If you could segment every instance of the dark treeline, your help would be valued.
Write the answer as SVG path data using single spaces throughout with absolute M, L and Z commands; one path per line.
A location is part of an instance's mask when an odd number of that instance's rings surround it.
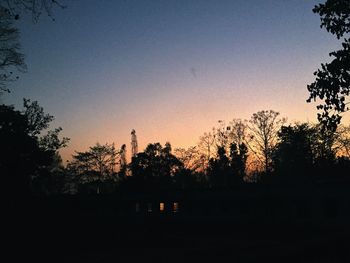
M 119 191 L 136 192 L 153 192 L 170 190 L 189 190 L 194 189 L 233 190 L 246 184 L 253 184 L 300 185 L 323 182 L 348 180 L 347 172 L 350 167 L 350 127 L 341 126 L 335 131 L 327 131 L 319 125 L 304 123 L 287 124 L 285 118 L 281 118 L 277 111 L 261 111 L 253 114 L 250 120 L 235 119 L 228 124 L 222 121 L 214 128 L 200 137 L 198 145 L 186 149 L 178 148 L 173 150 L 169 142 L 163 146 L 159 143 L 151 143 L 141 152 L 132 157 L 131 162 L 127 163 L 122 155 L 125 145 L 119 150 L 112 144 L 97 144 L 91 147 L 85 152 L 77 152 L 65 167 L 58 151 L 68 143 L 68 138 L 60 138 L 61 128 L 47 130 L 54 117 L 48 114 L 35 102 L 24 100 L 24 111 L 17 111 L 11 106 L 2 105 L 0 113 L 1 152 L 0 169 L 9 186 L 10 193 L 15 194 L 55 195 L 60 194 L 113 194 Z

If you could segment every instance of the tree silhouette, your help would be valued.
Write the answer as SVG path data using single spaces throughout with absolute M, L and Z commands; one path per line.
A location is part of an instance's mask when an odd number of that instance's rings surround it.
M 62 159 L 58 152 L 56 152 L 52 159 L 51 163 L 47 168 L 40 176 L 33 178 L 31 185 L 32 185 L 33 192 L 46 195 L 55 195 L 67 193 L 71 193 L 70 188 L 69 190 L 70 185 L 69 184 L 71 179 L 69 174 L 64 167 Z
M 280 131 L 278 132 L 279 140 L 274 151 L 274 164 L 275 172 L 280 176 L 292 178 L 299 180 L 308 175 L 311 171 L 316 158 L 314 153 L 315 135 L 317 131 L 315 128 L 306 123 L 300 124 L 286 126 L 282 126 Z
M 244 143 L 246 144 L 247 142 L 248 136 L 247 131 L 248 133 L 248 129 L 246 121 L 242 121 L 241 119 L 234 119 L 230 122 L 228 136 L 230 142 L 236 144 L 236 145 L 240 145 Z
M 350 125 L 345 126 L 343 125 L 339 125 L 336 131 L 336 142 L 335 140 L 336 147 L 336 151 L 338 156 L 342 156 L 346 158 L 350 158 Z
M 131 168 L 133 180 L 139 184 L 144 184 L 145 187 L 147 185 L 151 188 L 170 187 L 173 182 L 173 179 L 178 171 L 183 169 L 183 164 L 176 156 L 172 154 L 171 147 L 170 143 L 166 143 L 164 147 L 159 143 L 155 143 L 153 144 L 149 144 L 144 151 L 139 153 L 132 159 Z
M 209 177 L 212 187 L 217 188 L 227 188 L 229 185 L 230 177 L 234 176 L 233 175 L 230 168 L 230 161 L 228 157 L 226 155 L 226 151 L 224 147 L 220 146 L 218 146 L 217 154 L 217 158 L 211 158 L 209 163 L 208 172 Z
M 44 113 L 43 108 L 39 106 L 37 102 L 31 102 L 28 100 L 24 100 L 24 104 L 25 110 L 21 112 L 16 110 L 11 106 L 1 105 L 0 108 L 0 170 L 8 186 L 7 189 L 13 194 L 21 195 L 30 193 L 30 186 L 33 181 L 43 176 L 46 176 L 53 162 L 58 150 L 66 145 L 69 139 L 67 138 L 60 139 L 59 135 L 61 128 L 42 134 L 48 128 L 50 123 L 53 119 L 53 116 Z
M 246 174 L 246 165 L 248 154 L 248 149 L 245 143 L 242 142 L 240 145 L 234 144 L 236 143 L 231 143 L 230 148 L 230 166 L 233 174 L 234 175 L 229 177 L 230 182 L 231 186 L 242 182 Z
M 219 120 L 218 123 L 219 124 L 217 128 L 213 130 L 214 137 L 217 149 L 220 147 L 227 148 L 229 143 L 229 137 L 230 127 L 228 126 L 226 126 L 226 124 L 223 120 Z
M 340 175 L 346 171 L 344 167 L 348 166 L 348 158 L 346 154 L 346 147 L 344 150 L 344 144 L 347 144 L 348 134 L 339 128 L 343 126 L 338 126 L 339 132 L 333 132 L 329 130 L 324 130 L 320 124 L 315 125 L 307 123 L 303 123 L 286 126 L 282 126 L 280 131 L 278 132 L 279 140 L 274 151 L 273 157 L 275 173 L 279 176 L 290 181 L 299 182 L 314 179 L 321 176 L 327 178 L 331 178 Z
M 72 156 L 73 160 L 69 163 L 67 167 L 76 178 L 80 185 L 90 187 L 94 189 L 98 194 L 101 193 L 101 189 L 106 182 L 113 184 L 117 181 L 117 175 L 116 171 L 117 157 L 119 153 L 115 149 L 114 144 L 108 144 L 102 145 L 98 143 L 97 144 L 89 148 L 89 150 L 85 152 L 76 152 L 76 154 Z
M 272 153 L 278 139 L 277 133 L 282 125 L 286 120 L 283 118 L 279 118 L 279 113 L 272 110 L 269 111 L 265 110 L 253 114 L 249 122 L 248 128 L 249 130 L 250 141 L 248 145 L 251 151 L 252 151 L 263 166 L 265 174 L 271 172 L 272 157 Z
M 341 120 L 341 114 L 350 109 L 346 106 L 348 104 L 347 99 L 350 93 L 350 38 L 344 38 L 342 45 L 342 49 L 337 51 L 332 52 L 328 55 L 335 58 L 329 63 L 321 64 L 321 68 L 314 73 L 316 80 L 311 84 L 307 86 L 310 95 L 307 102 L 318 99 L 322 100 L 324 102 L 318 105 L 317 109 L 323 111 L 318 114 L 318 119 L 323 125 L 323 127 L 335 131 L 337 126 Z M 327 31 L 335 35 L 338 39 L 344 36 L 350 32 L 350 2 L 347 0 L 327 0 L 324 4 L 320 4 L 314 7 L 313 12 L 318 13 L 321 17 L 321 27 L 325 27 Z
M 190 170 L 199 172 L 203 172 L 205 168 L 206 157 L 202 154 L 200 152 L 197 146 L 192 146 L 187 149 L 181 148 L 176 148 L 174 151 L 176 156 L 183 164 L 185 168 Z
M 199 139 L 198 147 L 206 158 L 206 165 L 207 167 L 209 163 L 212 156 L 215 151 L 215 130 L 214 127 L 212 132 L 205 132 Z

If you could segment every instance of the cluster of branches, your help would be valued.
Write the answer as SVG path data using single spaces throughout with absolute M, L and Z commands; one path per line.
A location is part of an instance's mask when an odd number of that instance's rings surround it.
M 76 152 L 76 154 L 72 156 L 73 160 L 67 164 L 67 171 L 71 178 L 70 183 L 75 182 L 73 183 L 78 184 L 84 188 L 95 188 L 97 193 L 100 193 L 101 189 L 108 185 L 113 188 L 118 178 L 118 174 L 116 171 L 116 167 L 119 156 L 120 158 L 120 153 L 115 148 L 114 144 L 108 144 L 102 145 L 98 143 L 97 144 L 89 148 L 89 150 L 85 152 Z
M 46 14 L 54 20 L 53 15 L 53 9 L 56 7 L 63 8 L 67 7 L 62 3 L 62 0 L 58 1 L 59 0 L 0 0 L 0 4 L 13 19 L 18 20 L 23 13 L 28 13 L 32 15 L 33 22 L 37 22 L 40 16 L 44 13 Z
M 321 18 L 321 27 L 323 27 L 329 32 L 337 37 L 337 39 L 343 38 L 342 49 L 332 52 L 329 55 L 334 59 L 329 63 L 321 64 L 321 68 L 314 72 L 316 79 L 314 82 L 307 86 L 310 95 L 306 102 L 316 101 L 318 99 L 323 102 L 317 106 L 317 109 L 322 111 L 318 115 L 318 119 L 324 128 L 335 131 L 341 120 L 343 113 L 349 110 L 348 106 L 349 102 L 348 100 L 350 93 L 350 39 L 348 35 L 350 32 L 350 2 L 347 0 L 327 0 L 324 4 L 320 4 L 314 7 L 313 12 L 319 14 Z

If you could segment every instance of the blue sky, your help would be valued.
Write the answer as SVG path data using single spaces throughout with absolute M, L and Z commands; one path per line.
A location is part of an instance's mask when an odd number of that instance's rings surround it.
M 219 119 L 249 118 L 252 113 L 264 109 L 273 109 L 279 111 L 291 121 L 316 121 L 314 105 L 304 103 L 308 96 L 306 85 L 313 81 L 313 73 L 322 62 L 329 61 L 328 53 L 338 48 L 340 44 L 334 37 L 319 27 L 320 23 L 319 17 L 312 13 L 312 7 L 320 1 L 289 0 L 285 1 L 272 0 L 218 1 L 78 1 L 64 1 L 68 7 L 64 10 L 54 9 L 55 22 L 45 16 L 41 17 L 38 23 L 34 24 L 29 17 L 22 17 L 18 25 L 21 31 L 21 43 L 28 67 L 28 72 L 20 76 L 20 80 L 11 86 L 12 93 L 3 97 L 5 103 L 20 105 L 23 97 L 38 101 L 47 111 L 56 117 L 54 125 L 63 127 L 63 135 L 71 138 L 70 146 L 61 152 L 66 160 L 74 150 L 82 151 L 97 142 L 115 142 L 117 147 L 125 143 L 129 146 L 131 129 L 136 128 L 141 150 L 147 143 L 170 141 L 174 147 L 184 147 L 196 144 L 200 135 L 215 125 Z

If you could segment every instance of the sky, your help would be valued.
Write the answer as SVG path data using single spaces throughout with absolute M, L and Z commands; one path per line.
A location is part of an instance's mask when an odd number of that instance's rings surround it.
M 20 109 L 23 97 L 38 101 L 45 111 L 55 116 L 52 128 L 59 126 L 63 128 L 62 135 L 71 138 L 69 146 L 60 151 L 65 161 L 76 151 L 85 151 L 97 142 L 102 144 L 114 142 L 117 148 L 125 143 L 130 157 L 130 131 L 135 128 L 138 138 L 139 150 L 143 150 L 148 143 L 169 141 L 174 148 L 195 145 L 202 134 L 218 124 L 218 120 L 230 121 L 235 118 L 248 119 L 254 112 L 271 109 L 279 112 L 290 121 L 316 121 L 315 104 L 307 104 L 308 93 L 306 86 L 314 80 L 313 72 L 324 62 L 330 61 L 328 53 L 340 47 L 340 41 L 320 27 L 320 17 L 312 12 L 313 6 L 321 1 L 290 0 L 286 1 L 274 0 L 198 1 L 192 0 L 180 1 L 138 1 L 76 0 L 63 2 L 68 8 L 53 10 L 54 21 L 43 14 L 37 23 L 33 23 L 30 17 L 22 17 L 16 26 L 20 28 L 22 49 L 26 57 L 28 72 L 20 75 L 20 79 L 9 86 L 13 93 L 2 96 L 5 103 L 17 105 Z

